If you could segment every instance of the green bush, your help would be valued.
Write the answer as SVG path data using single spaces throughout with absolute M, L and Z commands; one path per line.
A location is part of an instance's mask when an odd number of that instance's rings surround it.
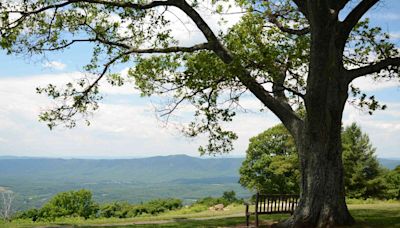
M 86 219 L 90 217 L 95 217 L 98 210 L 98 205 L 93 201 L 91 192 L 87 190 L 81 189 L 83 190 L 63 192 L 56 195 L 49 201 L 40 209 L 33 209 L 23 212 L 15 217 L 24 219 L 29 218 L 33 221 L 40 220 L 53 220 L 60 217 L 82 217 Z
M 25 211 L 20 212 L 15 215 L 14 218 L 23 219 L 32 219 L 32 221 L 34 221 L 38 220 L 39 214 L 39 210 L 35 208 L 33 209 L 32 209 Z
M 99 212 L 99 216 L 107 218 L 113 217 L 120 218 L 126 218 L 139 216 L 143 214 L 149 214 L 154 215 L 166 212 L 167 211 L 174 210 L 178 209 L 182 207 L 182 201 L 179 199 L 168 198 L 170 199 L 160 199 L 152 200 L 148 202 L 141 204 L 136 205 L 127 203 L 116 202 L 102 205 Z
M 132 217 L 128 215 L 130 212 L 132 207 L 133 206 L 129 204 L 124 202 L 112 202 L 114 203 L 105 204 L 100 207 L 99 214 L 100 217 L 109 218 L 113 217 L 118 218 L 123 218 Z
M 44 205 L 40 211 L 40 216 L 46 218 L 69 217 L 82 217 L 86 219 L 97 214 L 98 206 L 92 199 L 92 194 L 89 190 L 81 189 L 83 190 L 63 192 L 58 194 L 52 198 L 49 202 Z
M 207 197 L 197 200 L 195 204 L 192 206 L 197 205 L 203 205 L 209 207 L 219 204 L 223 204 L 226 206 L 235 203 L 243 203 L 243 200 L 236 198 L 236 193 L 233 191 L 225 191 L 223 194 L 223 196 L 218 198 L 211 197 Z

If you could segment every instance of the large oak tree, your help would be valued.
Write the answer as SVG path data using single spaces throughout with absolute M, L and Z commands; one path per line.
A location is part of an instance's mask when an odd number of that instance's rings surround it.
M 119 63 L 131 64 L 128 79 L 134 79 L 136 86 L 146 96 L 169 93 L 173 101 L 162 111 L 168 116 L 178 105 L 186 102 L 196 106 L 195 119 L 185 131 L 191 137 L 205 132 L 209 137 L 209 145 L 199 149 L 203 152 L 225 152 L 232 149 L 231 141 L 237 137 L 234 133 L 221 127 L 220 121 L 231 121 L 241 95 L 250 92 L 280 119 L 293 137 L 299 154 L 301 171 L 301 198 L 299 206 L 293 216 L 281 225 L 291 227 L 324 227 L 336 225 L 352 224 L 354 221 L 345 204 L 341 141 L 340 137 L 342 113 L 350 93 L 354 97 L 349 101 L 372 111 L 384 108 L 372 96 L 368 97 L 351 84 L 354 79 L 367 75 L 376 79 L 398 77 L 400 56 L 397 48 L 389 42 L 389 37 L 378 28 L 370 27 L 368 21 L 362 18 L 379 0 L 283 0 L 267 1 L 239 0 L 235 2 L 245 11 L 239 23 L 225 32 L 216 34 L 199 13 L 198 8 L 202 1 L 169 0 L 159 1 L 129 0 L 41 0 L 1 1 L 0 11 L 1 47 L 10 53 L 39 54 L 49 51 L 60 51 L 78 43 L 93 43 L 93 59 L 85 68 L 92 76 L 75 83 L 69 83 L 61 91 L 53 85 L 38 89 L 59 101 L 59 106 L 42 114 L 40 119 L 46 121 L 51 128 L 62 122 L 72 128 L 75 124 L 75 118 L 97 109 L 100 96 L 98 82 L 106 77 L 111 84 L 122 85 L 127 79 L 110 71 L 112 66 Z M 179 10 L 189 17 L 207 40 L 192 46 L 180 46 L 168 26 L 170 22 L 164 15 L 171 10 Z M 213 0 L 218 12 L 223 12 L 227 1 Z M 297 115 L 296 108 L 305 106 L 305 117 Z

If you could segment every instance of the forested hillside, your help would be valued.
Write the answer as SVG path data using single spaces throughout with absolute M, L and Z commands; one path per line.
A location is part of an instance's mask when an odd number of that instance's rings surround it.
M 0 157 L 0 186 L 10 189 L 16 193 L 15 205 L 17 209 L 24 209 L 40 206 L 56 193 L 69 190 L 85 188 L 93 191 L 95 199 L 100 202 L 108 202 L 118 200 L 137 203 L 156 198 L 174 197 L 183 199 L 185 203 L 189 203 L 199 198 L 210 196 L 220 196 L 223 192 L 232 190 L 236 191 L 239 197 L 246 197 L 251 194 L 238 184 L 239 176 L 238 170 L 244 158 L 214 158 L 204 159 L 180 155 L 131 159 L 100 160 L 90 159 L 66 159 L 32 158 Z M 380 159 L 381 164 L 390 168 L 400 164 L 399 160 Z
M 96 199 L 101 202 L 119 200 L 127 201 L 135 203 L 155 198 L 175 197 L 183 198 L 186 203 L 205 196 L 220 196 L 223 191 L 234 190 L 241 196 L 246 196 L 250 194 L 237 183 L 239 178 L 238 170 L 243 159 L 239 158 L 202 159 L 181 155 L 172 156 L 131 159 L 99 160 L 77 159 L 22 158 L 4 157 L 0 160 L 0 185 L 8 188 L 17 193 L 16 203 L 17 209 L 24 209 L 35 206 L 39 206 L 57 192 L 75 189 L 86 188 L 92 190 Z

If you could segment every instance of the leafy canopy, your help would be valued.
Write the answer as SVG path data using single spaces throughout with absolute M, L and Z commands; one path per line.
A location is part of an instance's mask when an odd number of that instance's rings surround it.
M 293 138 L 282 124 L 279 124 L 250 139 L 250 143 L 246 153 L 246 159 L 244 160 L 240 169 L 240 179 L 239 181 L 241 185 L 257 192 L 273 194 L 292 194 L 299 193 L 299 184 L 298 182 L 300 177 L 299 168 L 299 162 Z
M 14 1 L 0 0 L 0 46 L 10 54 L 32 55 L 63 51 L 79 43 L 88 43 L 92 48 L 92 60 L 83 68 L 87 73 L 86 78 L 66 84 L 63 88 L 52 85 L 42 88 L 38 88 L 36 92 L 46 94 L 57 101 L 57 106 L 40 114 L 40 120 L 46 122 L 51 129 L 60 124 L 69 127 L 74 127 L 78 118 L 88 120 L 91 113 L 99 108 L 98 103 L 102 97 L 98 82 L 104 78 L 112 85 L 119 86 L 132 81 L 143 96 L 170 97 L 168 104 L 160 109 L 160 115 L 167 118 L 180 105 L 191 105 L 195 108 L 194 120 L 183 129 L 186 135 L 193 137 L 202 134 L 208 134 L 209 144 L 199 149 L 203 153 L 229 152 L 232 148 L 232 141 L 238 137 L 235 133 L 221 126 L 221 122 L 231 122 L 240 107 L 240 98 L 250 92 L 254 95 L 288 125 L 288 114 L 295 119 L 303 119 L 292 111 L 303 104 L 307 89 L 307 75 L 309 71 L 310 47 L 311 39 L 309 22 L 298 2 L 289 0 L 269 1 L 237 0 L 233 4 L 241 8 L 240 21 L 229 29 L 224 28 L 223 21 L 219 34 L 215 33 L 199 14 L 203 2 L 176 0 L 159 1 L 69 0 L 62 1 L 52 0 L 24 0 Z M 350 76 L 355 78 L 364 74 L 373 74 L 374 79 L 385 78 L 393 78 L 398 76 L 398 65 L 395 61 L 399 55 L 398 49 L 389 41 L 389 35 L 379 28 L 370 26 L 367 18 L 352 28 L 343 53 L 343 63 Z M 179 37 L 173 37 L 172 31 L 174 24 L 168 14 L 177 10 L 183 11 L 193 22 L 208 41 L 190 46 L 179 46 Z M 351 102 L 371 112 L 385 107 L 377 102 L 375 97 L 366 95 L 358 88 L 351 86 L 351 91 L 354 98 Z M 210 2 L 215 13 L 222 14 L 229 11 L 231 2 L 214 0 Z M 130 66 L 129 74 L 125 76 L 113 71 L 113 67 L 121 64 Z M 373 71 L 365 67 L 376 64 L 379 69 Z

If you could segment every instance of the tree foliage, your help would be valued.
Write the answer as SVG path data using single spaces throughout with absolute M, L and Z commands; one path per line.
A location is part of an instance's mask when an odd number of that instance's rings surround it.
M 77 191 L 71 191 L 59 193 L 55 196 L 40 209 L 40 213 L 39 217 L 48 218 L 53 219 L 59 217 L 82 217 L 86 219 L 95 214 L 99 206 L 93 201 L 91 192 L 87 190 L 82 189 Z
M 400 200 L 400 166 L 397 166 L 394 170 L 388 171 L 386 171 L 384 175 L 386 187 L 386 190 L 385 195 L 387 198 Z
M 161 116 L 168 116 L 179 104 L 190 103 L 196 108 L 195 119 L 184 131 L 189 137 L 204 133 L 209 135 L 209 144 L 199 150 L 204 153 L 227 152 L 232 150 L 232 140 L 238 138 L 234 132 L 222 128 L 219 121 L 232 121 L 241 95 L 250 90 L 269 108 L 275 111 L 286 106 L 281 102 L 288 102 L 292 107 L 302 103 L 306 92 L 310 39 L 307 18 L 289 1 L 276 2 L 240 1 L 236 3 L 244 10 L 240 22 L 219 36 L 213 34 L 210 28 L 197 14 L 195 10 L 200 4 L 199 2 L 171 1 L 148 3 L 138 2 L 90 1 L 85 0 L 73 1 L 59 1 L 42 0 L 38 1 L 3 1 L 1 5 L 1 46 L 10 53 L 25 54 L 41 54 L 50 51 L 61 51 L 79 43 L 90 43 L 93 48 L 92 60 L 83 68 L 89 73 L 87 77 L 59 88 L 53 85 L 38 89 L 37 93 L 44 93 L 58 101 L 58 106 L 41 114 L 40 120 L 47 122 L 50 129 L 61 123 L 68 127 L 75 127 L 77 118 L 89 119 L 89 113 L 98 109 L 98 103 L 102 97 L 98 85 L 99 81 L 106 77 L 112 85 L 119 86 L 133 79 L 137 88 L 141 90 L 143 96 L 168 94 L 173 98 L 167 106 L 160 109 Z M 354 27 L 350 36 L 348 49 L 344 53 L 346 67 L 365 66 L 368 62 L 368 56 L 376 55 L 378 60 L 398 55 L 397 50 L 389 41 L 389 37 L 378 28 L 369 26 L 369 20 L 364 20 Z M 189 47 L 178 46 L 178 39 L 171 35 L 171 22 L 166 15 L 170 5 L 185 12 L 205 35 L 208 41 Z M 360 99 L 351 101 L 371 110 L 387 107 L 379 104 L 373 96 L 368 96 L 352 86 L 352 94 Z M 115 64 L 134 63 L 126 79 L 111 70 Z M 217 13 L 227 9 L 223 1 L 215 1 Z M 387 77 L 396 75 L 397 67 L 386 67 L 384 72 L 391 72 Z M 275 109 L 268 104 L 270 99 L 269 92 L 280 102 L 275 102 Z M 258 86 L 258 84 L 272 86 L 271 90 Z M 142 55 L 159 53 L 162 55 Z M 266 94 L 259 94 L 265 90 Z
M 246 157 L 240 169 L 240 184 L 252 190 L 263 193 L 276 194 L 292 194 L 299 193 L 299 163 L 297 154 L 293 139 L 283 125 L 279 124 L 250 139 L 249 147 L 246 152 Z
M 367 134 L 361 132 L 361 128 L 354 123 L 347 127 L 346 127 L 342 134 L 343 158 L 345 176 L 344 177 L 347 196 L 353 198 L 383 197 L 383 194 L 385 190 L 384 179 L 382 175 L 383 170 L 380 166 L 375 154 L 376 149 L 372 145 Z
M 240 181 L 241 185 L 254 191 L 272 194 L 284 194 L 299 193 L 299 186 L 300 176 L 298 156 L 293 138 L 281 123 L 250 139 L 249 147 L 246 152 L 246 157 L 240 169 Z M 370 198 L 368 197 L 393 199 L 398 197 L 398 170 L 388 171 L 381 167 L 375 155 L 376 150 L 372 145 L 367 134 L 362 132 L 360 127 L 355 122 L 345 128 L 342 133 L 343 161 L 345 175 L 344 179 L 346 191 L 346 196 L 350 198 Z

